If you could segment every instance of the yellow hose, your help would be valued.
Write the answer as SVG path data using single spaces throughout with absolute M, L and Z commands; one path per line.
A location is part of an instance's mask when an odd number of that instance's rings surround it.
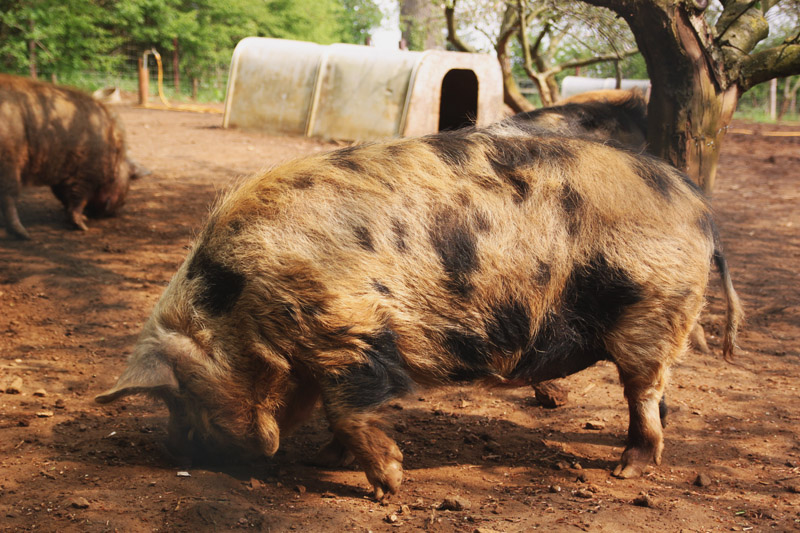
M 166 98 L 163 89 L 163 68 L 160 54 L 155 49 L 151 49 L 151 52 L 156 60 L 158 68 L 158 94 L 164 108 L 171 110 L 187 111 L 192 112 L 219 114 L 223 114 L 222 110 L 206 106 L 191 104 L 170 104 Z M 156 109 L 162 108 L 159 106 L 153 106 L 148 104 L 144 107 Z

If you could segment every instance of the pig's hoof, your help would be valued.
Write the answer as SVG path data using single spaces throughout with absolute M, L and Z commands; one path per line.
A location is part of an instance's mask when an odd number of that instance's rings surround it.
M 76 227 L 78 229 L 82 231 L 88 231 L 88 226 L 87 228 L 86 221 L 88 220 L 86 216 L 81 213 L 76 212 L 72 212 L 70 215 L 70 220 Z
M 354 462 L 354 455 L 343 445 L 335 438 L 334 438 L 322 448 L 311 461 L 312 465 L 333 468 L 347 466 Z
M 397 493 L 402 482 L 403 478 L 403 472 L 401 463 L 393 459 L 381 472 L 374 475 L 367 474 L 368 478 L 374 489 L 373 495 L 377 501 L 383 501 L 393 494 Z
M 622 464 L 618 464 L 612 474 L 615 477 L 622 479 L 628 479 L 632 478 L 641 477 L 644 471 L 643 467 L 640 465 L 634 464 L 623 466 Z
M 624 451 L 620 462 L 616 467 L 612 474 L 615 477 L 622 479 L 628 479 L 642 476 L 647 466 L 652 462 L 660 464 L 661 460 L 660 453 L 656 454 L 653 450 L 646 448 L 629 448 Z
M 16 228 L 9 232 L 13 237 L 19 240 L 31 240 L 29 233 L 25 229 L 20 227 L 21 228 Z

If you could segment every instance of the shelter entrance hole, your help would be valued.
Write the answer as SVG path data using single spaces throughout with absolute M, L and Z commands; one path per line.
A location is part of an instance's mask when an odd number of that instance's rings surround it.
M 476 75 L 472 70 L 464 69 L 451 69 L 444 77 L 442 82 L 439 115 L 439 131 L 457 129 L 475 124 L 477 118 L 478 102 L 478 80 Z

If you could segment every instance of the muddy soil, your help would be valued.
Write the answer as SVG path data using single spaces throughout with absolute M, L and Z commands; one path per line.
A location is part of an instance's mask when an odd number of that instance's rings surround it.
M 614 367 L 604 363 L 564 380 L 570 391 L 569 404 L 553 410 L 540 407 L 530 389 L 490 390 L 466 387 L 422 391 L 385 407 L 389 428 L 405 455 L 406 480 L 401 493 L 384 506 L 369 499 L 366 476 L 356 469 L 330 470 L 309 466 L 306 461 L 328 438 L 327 426 L 318 417 L 282 443 L 276 458 L 248 464 L 187 468 L 171 463 L 162 450 L 167 414 L 162 404 L 136 397 L 106 407 L 93 404 L 93 397 L 115 381 L 142 325 L 218 195 L 245 175 L 296 156 L 337 148 L 337 144 L 220 129 L 221 116 L 119 107 L 127 129 L 131 154 L 155 172 L 133 185 L 127 204 L 117 218 L 91 221 L 87 234 L 70 229 L 56 199 L 45 189 L 26 190 L 20 206 L 21 218 L 35 240 L 21 243 L 0 233 L 0 389 L 0 435 L 0 530 L 9 531 L 382 531 L 733 531 L 800 530 L 800 381 L 800 137 L 765 136 L 777 130 L 800 131 L 800 125 L 773 127 L 738 123 L 725 142 L 714 203 L 734 281 L 749 313 L 741 334 L 742 349 L 733 365 L 721 360 L 719 336 L 724 319 L 720 284 L 713 278 L 703 319 L 711 354 L 690 351 L 675 368 L 667 393 L 671 408 L 663 462 L 640 479 L 618 481 L 609 475 L 624 446 L 628 415 Z

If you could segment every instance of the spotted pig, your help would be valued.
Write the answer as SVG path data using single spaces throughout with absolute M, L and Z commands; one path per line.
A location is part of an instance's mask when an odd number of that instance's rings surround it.
M 29 239 L 29 235 L 19 219 L 16 203 L 23 186 L 49 186 L 64 206 L 71 223 L 83 230 L 87 229 L 85 211 L 91 216 L 110 216 L 124 203 L 131 179 L 146 172 L 126 156 L 123 132 L 106 107 L 88 95 L 79 91 L 15 76 L 0 74 L 0 204 L 7 231 L 17 238 Z
M 740 310 L 706 200 L 685 176 L 661 161 L 581 139 L 562 137 L 513 119 L 482 130 L 470 129 L 348 148 L 291 162 L 247 181 L 218 204 L 148 321 L 116 385 L 96 398 L 101 404 L 138 392 L 162 398 L 170 409 L 169 446 L 182 454 L 275 454 L 282 435 L 304 420 L 320 400 L 334 436 L 319 458 L 334 465 L 354 456 L 379 499 L 398 490 L 402 480 L 402 452 L 380 427 L 379 406 L 421 387 L 470 382 L 499 386 L 522 386 L 575 373 L 605 359 L 618 367 L 630 413 L 629 440 L 614 474 L 623 479 L 640 475 L 647 464 L 661 461 L 663 440 L 658 407 L 671 365 L 685 350 L 687 337 L 701 309 L 712 259 L 720 269 L 729 308 L 724 345 L 725 357 L 731 357 Z

